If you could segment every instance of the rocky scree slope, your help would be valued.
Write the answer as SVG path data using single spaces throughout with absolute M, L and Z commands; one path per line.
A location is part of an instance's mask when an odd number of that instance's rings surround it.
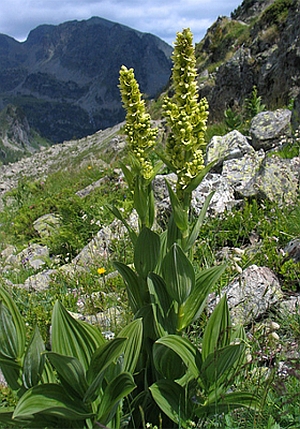
M 21 43 L 6 35 L 0 33 L 0 109 L 11 103 L 22 108 L 28 120 L 29 125 L 41 135 L 55 143 L 92 134 L 99 130 L 112 126 L 122 121 L 124 117 L 118 86 L 119 71 L 121 66 L 133 67 L 143 93 L 150 97 L 157 95 L 167 84 L 170 76 L 172 47 L 153 35 L 137 31 L 125 26 L 96 17 L 83 21 L 72 21 L 57 25 L 42 25 L 31 31 L 26 41 Z
M 196 215 L 200 212 L 205 199 L 211 191 L 215 191 L 209 210 L 210 215 L 215 216 L 242 202 L 244 198 L 251 197 L 268 199 L 280 205 L 292 203 L 297 197 L 299 191 L 300 163 L 299 155 L 292 159 L 283 159 L 272 153 L 282 147 L 282 141 L 291 138 L 290 129 L 291 111 L 282 109 L 273 112 L 265 111 L 253 118 L 249 138 L 235 130 L 222 137 L 214 136 L 207 147 L 206 158 L 207 162 L 217 157 L 220 161 L 193 193 L 192 207 Z M 16 186 L 18 178 L 27 177 L 38 178 L 45 177 L 49 172 L 68 167 L 68 163 L 91 163 L 102 167 L 106 157 L 109 161 L 118 156 L 124 148 L 125 142 L 124 137 L 120 132 L 120 125 L 79 141 L 72 141 L 57 145 L 16 163 L 0 167 L 2 196 L 8 190 Z M 77 276 L 78 271 L 87 270 L 94 264 L 105 260 L 111 241 L 119 238 L 126 232 L 117 220 L 111 224 L 102 227 L 90 243 L 67 265 L 63 264 L 49 270 L 44 268 L 49 257 L 49 251 L 46 246 L 34 242 L 18 253 L 12 243 L 3 248 L 0 254 L 0 265 L 2 272 L 18 269 L 25 257 L 30 267 L 37 272 L 17 287 L 40 291 L 48 288 L 52 275 L 61 270 Z M 232 317 L 247 324 L 262 316 L 274 305 L 282 305 L 285 311 L 296 311 L 300 301 L 298 293 L 286 300 L 280 286 L 280 282 L 270 268 L 253 265 L 244 270 L 239 267 L 238 278 L 227 286 L 226 290 L 228 294 Z M 154 184 L 154 191 L 157 204 L 157 222 L 170 210 L 170 203 L 165 183 L 166 175 L 156 177 Z M 59 221 L 50 213 L 45 213 L 42 217 L 34 221 L 34 227 L 41 238 L 45 232 L 50 233 L 49 225 L 59 229 Z M 260 242 L 256 242 L 248 248 L 234 249 L 224 249 L 220 252 L 227 261 L 236 264 L 236 257 L 242 253 L 259 251 Z M 290 242 L 285 250 L 296 261 L 300 261 L 300 239 Z M 76 193 L 83 198 L 95 188 L 96 184 Z M 137 217 L 134 211 L 127 221 L 136 229 Z M 175 183 L 172 174 L 167 176 L 169 184 Z M 11 282 L 4 280 L 9 288 L 14 286 Z M 212 296 L 210 305 L 214 305 L 216 297 Z M 80 317 L 89 317 L 85 314 Z

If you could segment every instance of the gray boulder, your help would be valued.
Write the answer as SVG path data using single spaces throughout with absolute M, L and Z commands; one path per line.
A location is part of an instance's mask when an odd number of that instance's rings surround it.
M 43 215 L 34 221 L 33 226 L 36 231 L 39 235 L 39 236 L 43 238 L 45 237 L 49 237 L 52 233 L 58 229 L 60 225 L 60 221 L 59 217 L 55 214 L 51 213 Z
M 275 147 L 280 145 L 280 141 L 283 136 L 289 133 L 291 120 L 291 111 L 287 109 L 278 109 L 274 111 L 268 111 L 262 112 L 257 115 L 252 119 L 250 128 L 249 132 L 252 140 L 251 141 L 252 146 L 257 150 L 262 149 L 267 151 Z
M 246 153 L 243 157 L 239 159 L 235 159 L 224 161 L 223 165 L 222 174 L 223 178 L 225 178 L 230 186 L 232 186 L 234 190 L 238 191 L 246 187 L 246 186 L 253 178 L 258 172 L 263 161 L 265 157 L 265 154 L 263 150 Z
M 294 163 L 287 159 L 283 159 L 277 156 L 273 156 L 271 157 L 266 157 L 262 163 L 259 170 L 243 189 L 239 188 L 239 196 L 243 198 L 244 197 L 258 196 L 265 199 L 269 199 L 271 201 L 276 201 L 280 204 L 284 203 L 289 204 L 296 200 L 298 192 L 298 187 L 299 179 L 298 172 L 294 170 Z
M 241 324 L 245 325 L 249 324 L 260 317 L 264 315 L 269 308 L 280 300 L 283 296 L 278 279 L 270 269 L 266 267 L 260 267 L 253 265 L 243 271 L 243 272 L 238 278 L 222 289 L 221 293 L 227 295 L 228 303 L 233 324 Z M 209 308 L 212 308 L 219 300 L 219 298 L 214 297 L 209 304 Z
M 214 160 L 218 160 L 217 164 L 214 167 L 214 171 L 220 172 L 224 160 L 238 159 L 243 157 L 246 154 L 254 152 L 253 147 L 249 144 L 248 139 L 237 130 L 234 130 L 223 136 L 216 136 L 212 137 L 211 142 L 207 145 L 206 154 L 206 163 L 208 164 Z

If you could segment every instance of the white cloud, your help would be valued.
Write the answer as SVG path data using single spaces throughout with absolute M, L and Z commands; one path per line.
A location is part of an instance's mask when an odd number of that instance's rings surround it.
M 97 16 L 129 26 L 143 32 L 149 32 L 156 35 L 171 44 L 175 40 L 176 32 L 186 27 L 190 27 L 194 35 L 194 41 L 199 42 L 210 25 L 221 15 L 228 15 L 242 2 L 238 0 L 225 1 L 221 0 L 181 0 L 177 1 L 171 0 L 146 0 L 142 1 L 137 0 L 38 0 L 10 0 L 1 5 L 0 26 L 0 32 L 23 41 L 31 30 L 42 24 L 58 24 L 66 21 L 88 19 L 93 16 Z

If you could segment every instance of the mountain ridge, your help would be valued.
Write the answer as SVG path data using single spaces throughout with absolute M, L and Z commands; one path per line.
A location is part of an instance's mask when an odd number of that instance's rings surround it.
M 127 26 L 97 17 L 93 17 L 88 20 L 70 21 L 57 25 L 41 25 L 31 31 L 25 42 L 19 42 L 9 36 L 0 34 L 0 109 L 9 104 L 20 106 L 28 119 L 29 124 L 43 136 L 49 139 L 54 143 L 72 139 L 74 137 L 80 138 L 120 122 L 125 118 L 118 87 L 119 69 L 123 64 L 134 69 L 142 91 L 150 97 L 155 97 L 168 83 L 171 71 L 171 57 L 172 47 L 157 37 L 148 33 L 142 33 Z

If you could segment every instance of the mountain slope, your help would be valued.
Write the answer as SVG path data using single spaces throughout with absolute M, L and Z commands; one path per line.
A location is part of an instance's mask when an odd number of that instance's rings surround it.
M 19 107 L 8 105 L 0 112 L 0 165 L 2 161 L 5 164 L 17 161 L 25 156 L 29 155 L 40 149 L 41 146 L 49 146 L 49 142 L 39 136 L 29 125 L 26 117 L 23 111 Z
M 57 25 L 42 25 L 31 31 L 26 42 L 20 43 L 5 35 L 0 35 L 0 109 L 9 103 L 22 107 L 28 119 L 29 124 L 43 136 L 56 143 L 75 137 L 79 138 L 120 122 L 124 117 L 124 112 L 121 106 L 118 84 L 119 69 L 123 63 L 128 67 L 133 67 L 142 91 L 152 98 L 161 91 L 168 82 L 171 69 L 170 55 L 173 49 L 160 39 L 150 34 L 142 33 L 125 26 L 96 17 L 84 21 L 72 21 Z
M 224 119 L 224 111 L 229 107 L 234 109 L 242 106 L 245 99 L 250 96 L 254 85 L 257 87 L 258 93 L 267 107 L 272 109 L 289 105 L 292 100 L 294 104 L 294 121 L 300 123 L 300 0 L 244 0 L 231 17 L 220 17 L 208 30 L 204 38 L 196 47 L 198 69 L 199 73 L 200 95 L 208 98 L 211 113 L 210 120 L 215 121 Z

